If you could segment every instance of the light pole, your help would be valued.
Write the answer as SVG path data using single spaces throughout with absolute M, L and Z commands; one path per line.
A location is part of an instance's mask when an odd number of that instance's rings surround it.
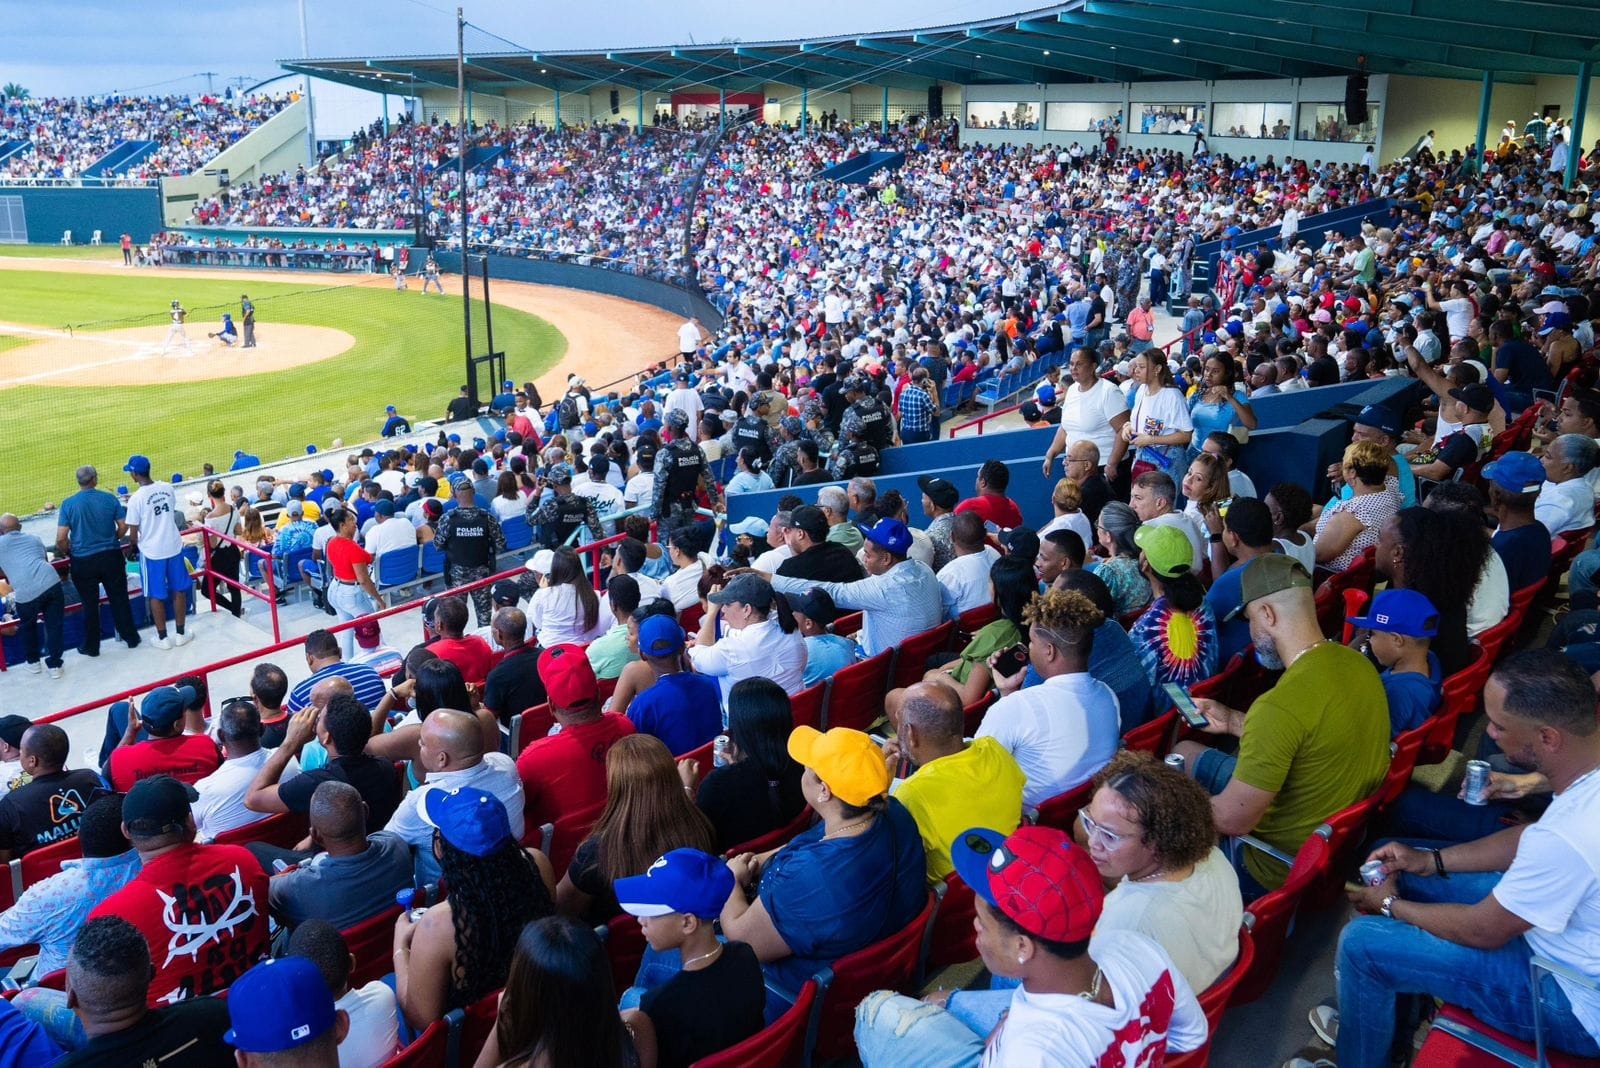
M 314 168 L 317 162 L 317 144 L 314 130 L 315 116 L 311 76 L 307 73 L 305 83 L 307 110 L 307 127 L 308 167 Z M 306 10 L 306 0 L 298 0 L 298 12 L 302 54 L 302 59 L 310 59 L 309 52 Z

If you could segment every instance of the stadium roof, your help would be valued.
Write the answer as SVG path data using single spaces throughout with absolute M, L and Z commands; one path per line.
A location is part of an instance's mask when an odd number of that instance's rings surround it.
M 758 90 L 769 81 L 826 90 L 864 84 L 920 89 L 934 82 L 989 84 L 1312 77 L 1360 71 L 1478 80 L 1487 69 L 1501 82 L 1531 82 L 1537 75 L 1574 75 L 1581 64 L 1600 58 L 1600 0 L 1271 0 L 1080 0 L 997 18 L 928 28 L 788 40 L 594 50 L 468 53 L 466 74 L 470 91 L 496 95 L 527 84 L 572 93 L 610 84 L 657 92 L 703 84 L 733 92 Z M 284 60 L 287 70 L 377 91 L 406 94 L 415 88 L 456 87 L 456 58 L 452 55 Z

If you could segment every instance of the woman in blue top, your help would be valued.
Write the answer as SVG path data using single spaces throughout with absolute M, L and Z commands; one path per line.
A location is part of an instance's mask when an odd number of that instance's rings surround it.
M 1258 420 L 1239 383 L 1237 366 L 1227 354 L 1219 352 L 1205 357 L 1203 383 L 1190 398 L 1189 405 L 1194 430 L 1187 456 L 1191 459 L 1203 451 L 1203 443 L 1208 434 L 1218 431 L 1231 432 L 1233 427 L 1240 426 L 1252 431 L 1258 426 Z
M 770 490 L 774 488 L 770 477 L 764 472 L 756 470 L 760 463 L 756 453 L 751 448 L 741 448 L 737 455 L 737 472 L 727 483 L 726 492 L 730 494 Z

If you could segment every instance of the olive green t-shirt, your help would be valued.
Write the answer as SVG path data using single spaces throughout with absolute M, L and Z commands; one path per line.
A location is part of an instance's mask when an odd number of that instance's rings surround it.
M 1283 675 L 1277 685 L 1253 702 L 1246 716 L 1234 779 L 1276 795 L 1253 833 L 1262 840 L 1291 855 L 1297 852 L 1315 828 L 1336 812 L 1372 794 L 1384 780 L 1389 764 L 1389 724 L 1387 699 L 1375 667 L 1357 651 L 1333 642 L 1308 649 Z M 1247 850 L 1245 863 L 1252 876 L 1269 889 L 1280 886 L 1288 873 L 1282 864 L 1255 850 Z

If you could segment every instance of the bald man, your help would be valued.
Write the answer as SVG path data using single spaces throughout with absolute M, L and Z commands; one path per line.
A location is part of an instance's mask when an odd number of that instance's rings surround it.
M 344 930 L 386 909 L 397 890 L 412 884 L 413 870 L 409 848 L 401 839 L 385 831 L 367 834 L 368 809 L 358 790 L 346 782 L 326 781 L 313 792 L 309 813 L 313 849 L 320 851 L 308 859 L 297 857 L 299 867 L 272 877 L 268 890 L 272 914 L 289 929 L 308 919 L 323 919 Z M 274 847 L 254 843 L 250 848 L 267 867 L 280 854 Z
M 429 882 L 437 880 L 438 868 L 431 846 L 434 829 L 423 817 L 420 805 L 427 792 L 471 786 L 495 795 L 505 805 L 513 836 L 521 838 L 524 826 L 524 791 L 513 759 L 499 752 L 485 752 L 484 739 L 477 717 L 467 712 L 448 709 L 434 709 L 421 724 L 416 767 L 427 779 L 421 787 L 407 794 L 384 829 L 415 847 L 417 878 Z
M 354 697 L 354 688 L 349 680 L 341 676 L 330 676 L 315 684 L 311 689 L 308 708 L 315 711 L 319 717 L 332 698 L 340 695 Z M 303 771 L 311 771 L 326 767 L 329 759 L 328 751 L 318 738 L 313 737 L 306 744 L 299 758 L 299 768 Z

